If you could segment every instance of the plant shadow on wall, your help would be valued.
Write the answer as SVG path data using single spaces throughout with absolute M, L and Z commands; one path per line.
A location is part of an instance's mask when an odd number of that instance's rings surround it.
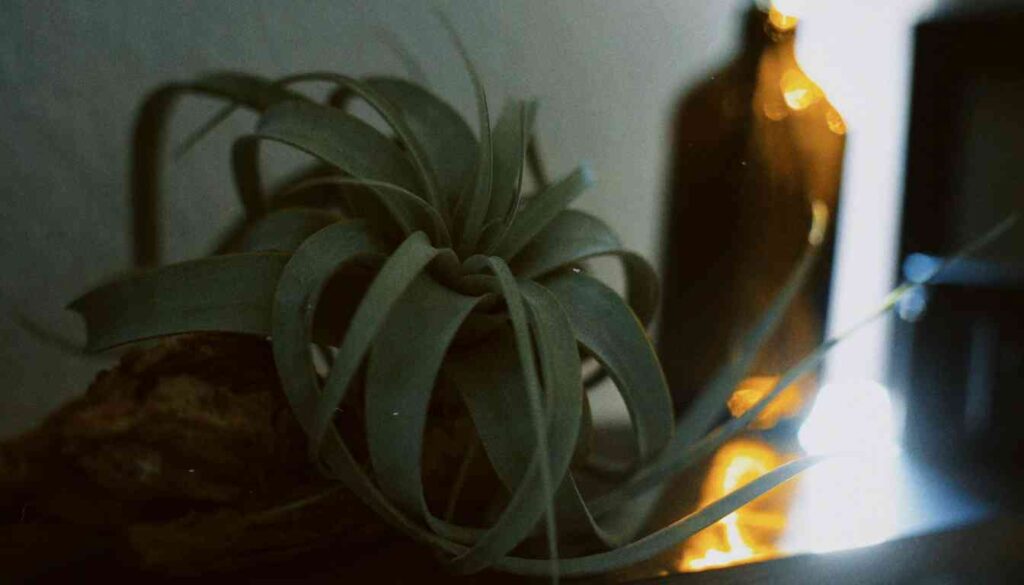
M 158 338 L 168 339 L 128 351 L 116 368 L 99 374 L 86 396 L 56 413 L 38 430 L 2 447 L 5 501 L 16 501 L 23 566 L 46 538 L 49 553 L 96 549 L 58 545 L 68 526 L 113 535 L 113 555 L 144 570 L 180 574 L 253 566 L 315 549 L 386 543 L 395 531 L 434 550 L 446 570 L 462 574 L 492 569 L 514 574 L 552 577 L 598 575 L 622 569 L 669 549 L 815 463 L 812 457 L 783 464 L 651 534 L 614 530 L 616 515 L 641 513 L 639 498 L 707 457 L 756 418 L 780 392 L 813 368 L 834 338 L 801 361 L 743 414 L 717 427 L 727 400 L 794 297 L 819 252 L 828 218 L 818 210 L 805 252 L 771 305 L 746 336 L 740 354 L 726 365 L 682 419 L 674 422 L 668 389 L 645 330 L 657 303 L 656 275 L 644 258 L 626 250 L 604 221 L 567 206 L 593 181 L 586 166 L 550 183 L 541 171 L 531 135 L 537 104 L 516 99 L 504 106 L 493 129 L 483 88 L 456 38 L 476 91 L 477 133 L 446 103 L 422 86 L 390 77 L 355 78 L 317 71 L 271 80 L 248 74 L 220 73 L 159 88 L 146 99 L 137 122 L 132 176 L 137 272 L 92 290 L 70 304 L 85 319 L 90 352 Z M 189 94 L 218 98 L 227 106 L 187 141 L 198 141 L 238 108 L 257 113 L 256 132 L 236 139 L 231 152 L 234 182 L 246 215 L 209 258 L 159 267 L 159 192 L 166 128 L 176 101 Z M 593 430 L 586 389 L 607 376 L 613 380 L 629 411 L 636 452 L 628 465 L 613 467 L 590 449 Z M 299 149 L 314 160 L 275 188 L 267 189 L 260 172 L 260 150 L 268 141 Z M 626 298 L 585 272 L 585 260 L 608 255 L 621 259 L 627 279 Z M 354 100 L 371 107 L 389 127 L 387 135 L 347 111 Z M 315 85 L 332 88 L 325 104 L 298 90 Z M 533 171 L 536 193 L 522 193 L 526 167 Z M 880 315 L 913 285 L 907 284 L 884 301 Z M 582 364 L 592 359 L 599 373 L 584 378 Z

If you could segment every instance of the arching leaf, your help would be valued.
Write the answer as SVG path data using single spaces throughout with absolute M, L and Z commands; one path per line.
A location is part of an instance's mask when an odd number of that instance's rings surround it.
M 373 344 L 367 371 L 365 399 L 367 444 L 375 476 L 382 491 L 409 514 L 420 517 L 439 532 L 457 532 L 431 515 L 424 496 L 422 481 L 423 436 L 427 420 L 427 410 L 440 368 L 450 343 L 472 309 L 480 302 L 481 298 L 464 296 L 436 283 L 431 277 L 421 273 L 394 305 Z M 478 388 L 482 393 L 490 389 Z
M 399 141 L 403 145 L 417 177 L 418 188 L 410 189 L 423 195 L 425 200 L 438 209 L 444 209 L 438 191 L 437 178 L 418 134 L 411 129 L 401 111 L 389 100 L 377 92 L 374 87 L 361 80 L 344 75 L 328 72 L 312 72 L 288 76 L 278 82 L 283 86 L 288 86 L 296 83 L 310 81 L 324 81 L 350 90 L 377 112 L 395 133 Z M 339 113 L 337 108 L 325 108 Z
M 371 87 L 394 104 L 401 113 L 412 131 L 417 137 L 437 177 L 445 208 L 450 209 L 458 199 L 462 191 L 472 178 L 477 156 L 477 142 L 471 130 L 460 115 L 448 104 L 421 86 L 401 79 L 382 77 L 370 77 L 363 80 Z
M 334 414 L 345 395 L 354 376 L 391 309 L 419 274 L 441 252 L 430 245 L 425 233 L 417 232 L 400 245 L 386 260 L 359 305 L 336 355 L 315 413 L 309 438 L 309 448 L 314 460 L 318 459 L 319 449 L 329 428 L 333 423 Z
M 269 108 L 260 119 L 257 130 L 259 136 L 291 145 L 309 153 L 357 178 L 390 183 L 409 191 L 416 192 L 418 182 L 415 172 L 406 155 L 387 137 L 363 121 L 337 109 L 306 102 L 290 101 Z
M 568 209 L 559 213 L 549 225 L 512 259 L 511 265 L 516 274 L 522 278 L 539 279 L 553 272 L 595 257 L 606 256 L 616 256 L 623 264 L 626 283 L 627 298 L 633 311 L 644 326 L 649 325 L 657 307 L 659 292 L 657 275 L 652 266 L 638 254 L 626 250 L 610 227 L 599 219 L 582 211 Z
M 347 263 L 371 256 L 383 254 L 386 250 L 370 236 L 362 222 L 335 223 L 319 231 L 307 239 L 298 247 L 285 266 L 273 297 L 272 334 L 274 358 L 284 392 L 298 421 L 308 435 L 312 430 L 313 414 L 320 391 L 318 382 L 310 360 L 309 349 L 312 338 L 313 320 L 323 289 L 334 274 Z
M 497 246 L 495 254 L 506 259 L 512 258 L 563 211 L 570 202 L 593 183 L 593 175 L 587 166 L 581 166 L 577 170 L 529 200 L 515 217 L 508 230 Z
M 293 251 L 301 245 L 306 239 L 327 226 L 343 220 L 340 214 L 330 211 L 300 207 L 283 209 L 272 212 L 253 223 L 246 225 L 233 241 L 226 244 L 230 252 Z
M 294 414 L 307 436 L 313 435 L 317 407 L 320 397 L 319 384 L 309 351 L 312 340 L 312 321 L 325 286 L 342 265 L 384 252 L 359 222 L 332 225 L 311 237 L 297 250 L 285 268 L 274 298 L 273 327 L 273 353 L 284 391 Z M 459 554 L 467 549 L 426 530 L 411 520 L 384 497 L 355 460 L 335 428 L 330 425 L 324 434 L 317 461 L 328 475 L 343 482 L 353 493 L 391 525 L 418 540 L 453 554 Z
M 738 354 L 714 376 L 706 389 L 698 394 L 693 402 L 678 420 L 676 431 L 676 440 L 679 446 L 689 445 L 706 434 L 726 410 L 726 403 L 734 390 L 747 375 L 762 346 L 776 329 L 799 291 L 803 286 L 818 256 L 819 246 L 809 245 L 782 288 L 776 295 L 771 304 L 752 329 L 746 333 L 740 345 Z
M 411 192 L 394 185 L 377 181 L 332 176 L 315 178 L 293 185 L 292 190 L 299 191 L 328 186 L 347 188 L 336 192 L 340 204 L 343 200 L 351 207 L 355 207 L 353 199 L 369 196 L 379 201 L 394 222 L 406 237 L 418 231 L 423 231 L 440 247 L 450 247 L 451 239 L 443 219 L 434 208 Z
M 482 83 L 469 55 L 454 28 L 443 16 L 441 21 L 448 31 L 473 85 L 477 111 L 479 136 L 474 181 L 468 185 L 456 203 L 454 216 L 459 226 L 459 252 L 463 255 L 476 248 L 489 211 L 493 173 L 493 149 L 489 110 L 485 91 Z
M 488 220 L 500 220 L 503 224 L 508 221 L 521 189 L 527 134 L 527 103 L 521 100 L 516 100 L 505 105 L 498 120 L 493 136 L 493 172 L 490 201 L 487 216 Z
M 473 548 L 453 561 L 454 568 L 461 571 L 473 572 L 491 565 L 520 543 L 532 530 L 540 516 L 544 515 L 552 570 L 557 574 L 557 536 L 553 501 L 556 483 L 565 473 L 572 456 L 578 431 L 580 408 L 575 408 L 575 415 L 566 404 L 556 403 L 552 412 L 575 418 L 575 423 L 552 426 L 550 436 L 541 392 L 527 312 L 519 287 L 507 266 L 501 259 L 492 257 L 483 260 L 498 278 L 499 287 L 506 300 L 512 325 L 519 364 L 525 380 L 526 394 L 536 451 L 528 469 L 496 523 L 482 535 Z M 564 389 L 551 388 L 554 397 L 561 397 Z
M 254 136 L 244 136 L 235 141 L 232 148 L 232 168 L 237 190 L 248 220 L 253 221 L 261 217 L 266 213 L 267 205 L 263 194 L 259 169 L 260 157 L 259 138 Z
M 578 341 L 612 376 L 628 409 L 639 449 L 638 461 L 643 462 L 651 459 L 667 446 L 672 434 L 672 406 L 665 380 L 653 348 L 642 326 L 615 291 L 587 275 L 569 271 L 549 278 L 542 283 L 558 298 L 569 317 Z
M 559 572 L 565 577 L 579 577 L 602 574 L 629 566 L 650 558 L 675 546 L 734 511 L 820 461 L 820 458 L 809 457 L 782 465 L 714 502 L 660 530 L 614 550 L 575 558 L 562 559 L 559 564 Z M 517 574 L 540 576 L 548 574 L 542 561 L 515 559 L 504 559 L 498 567 Z
M 161 234 L 158 219 L 161 204 L 160 187 L 168 121 L 178 100 L 185 95 L 198 95 L 221 99 L 259 112 L 282 101 L 306 99 L 261 77 L 239 73 L 227 72 L 207 75 L 194 81 L 167 84 L 156 89 L 147 96 L 136 118 L 133 135 L 131 174 L 131 191 L 133 222 L 134 258 L 136 266 L 154 266 L 160 263 Z
M 87 350 L 94 351 L 148 338 L 195 331 L 217 331 L 265 335 L 269 334 L 273 294 L 280 275 L 290 256 L 282 253 L 256 253 L 219 256 L 147 270 L 96 288 L 71 303 L 69 308 L 84 317 L 87 331 Z

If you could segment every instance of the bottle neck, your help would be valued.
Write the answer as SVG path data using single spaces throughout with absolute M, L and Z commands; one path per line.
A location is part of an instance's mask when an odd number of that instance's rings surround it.
M 788 17 L 774 11 L 767 12 L 753 5 L 745 15 L 742 33 L 742 46 L 741 59 L 753 65 L 757 63 L 766 52 L 770 52 L 784 59 L 795 59 L 795 42 L 797 31 L 796 18 Z

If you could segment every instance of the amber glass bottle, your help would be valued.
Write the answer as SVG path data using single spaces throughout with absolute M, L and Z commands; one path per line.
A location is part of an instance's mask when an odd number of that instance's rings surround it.
M 806 244 L 813 201 L 825 204 L 834 222 L 846 130 L 842 118 L 815 83 L 802 71 L 795 56 L 796 19 L 772 9 L 768 12 L 752 6 L 744 17 L 741 49 L 734 59 L 683 96 L 674 115 L 663 272 L 665 285 L 658 342 L 663 364 L 678 409 L 683 409 L 736 349 L 738 339 L 756 321 L 792 270 Z M 756 362 L 752 375 L 735 393 L 729 404 L 735 415 L 768 389 L 774 378 L 821 341 L 831 267 L 831 247 L 829 243 L 817 270 Z M 798 413 L 814 381 L 805 381 L 780 397 L 758 422 L 769 427 L 778 419 Z

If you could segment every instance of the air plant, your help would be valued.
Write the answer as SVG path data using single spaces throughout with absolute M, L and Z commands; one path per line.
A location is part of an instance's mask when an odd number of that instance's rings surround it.
M 161 87 L 147 98 L 136 127 L 133 180 L 138 266 L 148 268 L 94 289 L 70 304 L 86 320 L 89 350 L 101 350 L 144 339 L 200 330 L 241 333 L 268 337 L 282 388 L 307 438 L 310 459 L 398 529 L 440 551 L 456 572 L 472 572 L 487 568 L 532 575 L 586 575 L 628 566 L 673 546 L 814 463 L 810 458 L 784 465 L 701 510 L 649 535 L 614 534 L 603 525 L 604 518 L 701 459 L 745 427 L 781 390 L 816 363 L 820 351 L 789 373 L 756 406 L 714 430 L 727 398 L 782 315 L 818 252 L 828 212 L 817 208 L 807 251 L 769 311 L 752 329 L 738 355 L 679 421 L 674 421 L 667 386 L 646 332 L 657 302 L 656 274 L 642 257 L 625 249 L 611 228 L 598 218 L 567 206 L 593 182 L 585 165 L 552 183 L 536 172 L 537 193 L 522 193 L 537 103 L 512 99 L 491 128 L 487 98 L 469 60 L 465 59 L 476 93 L 477 134 L 449 104 L 418 84 L 390 77 L 355 78 L 331 73 L 307 73 L 276 80 L 226 72 Z M 176 99 L 189 93 L 227 101 L 227 107 L 193 137 L 198 140 L 238 107 L 259 114 L 254 133 L 236 139 L 231 154 L 236 185 L 246 219 L 216 256 L 158 267 L 159 234 L 155 225 L 165 127 Z M 488 524 L 463 525 L 434 513 L 424 495 L 421 458 L 431 396 L 442 383 L 454 388 L 465 405 L 493 472 L 507 491 L 503 510 Z M 614 382 L 628 409 L 636 446 L 634 460 L 610 489 L 585 498 L 576 481 L 595 462 L 574 456 L 590 434 L 582 362 L 592 358 Z M 317 162 L 271 196 L 266 195 L 259 171 L 260 147 L 264 142 L 282 143 L 311 155 Z M 355 391 L 363 395 L 367 462 L 358 461 L 335 423 L 335 413 Z M 610 255 L 622 260 L 627 287 L 625 298 L 581 268 L 585 260 Z M 559 559 L 569 527 L 591 533 L 598 549 Z M 381 116 L 389 135 L 348 112 L 345 103 L 358 98 Z M 297 85 L 326 83 L 336 90 L 325 104 L 298 92 Z M 527 541 L 547 542 L 547 553 L 521 554 L 517 547 Z M 315 359 L 327 360 L 329 371 L 317 374 Z

